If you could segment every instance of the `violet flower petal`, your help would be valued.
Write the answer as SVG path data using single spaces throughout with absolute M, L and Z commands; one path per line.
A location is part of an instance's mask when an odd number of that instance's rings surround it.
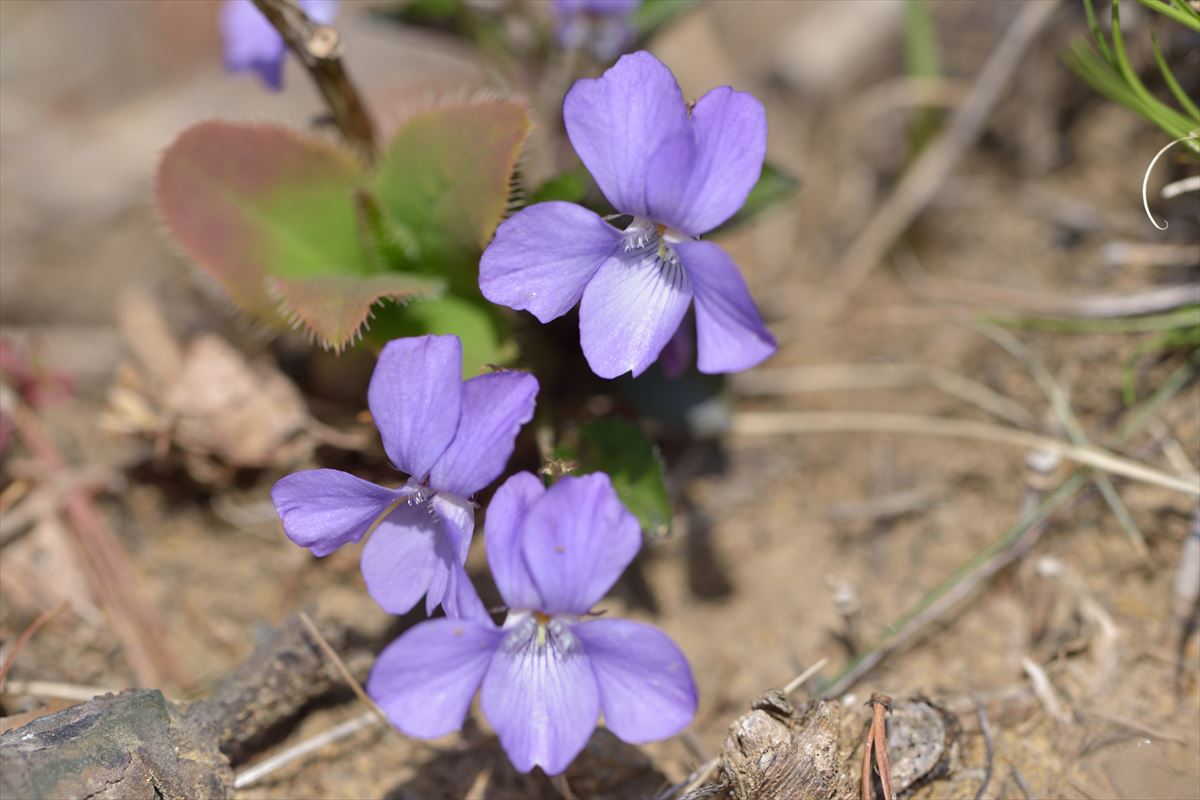
M 584 291 L 579 312 L 581 346 L 592 371 L 602 378 L 615 378 L 629 371 L 636 377 L 653 363 L 679 326 L 691 302 L 693 289 L 686 272 L 678 262 L 662 263 L 653 248 L 633 253 L 624 252 L 606 261 Z
M 708 232 L 727 220 L 741 208 L 760 176 L 766 151 L 767 127 L 765 112 L 760 102 L 751 95 L 725 86 L 708 91 L 694 106 L 690 120 L 695 143 L 692 162 L 688 169 L 687 189 L 680 196 L 679 204 L 655 218 L 693 236 Z M 661 171 L 657 170 L 647 176 L 648 183 L 654 181 Z
M 461 566 L 456 538 L 445 533 L 445 523 L 440 526 L 442 534 L 435 537 L 434 544 L 435 559 L 425 599 L 426 613 L 431 616 L 438 606 L 447 603 L 452 606 L 456 604 L 457 596 L 452 594 L 451 580 L 455 570 Z
M 403 504 L 383 520 L 364 546 L 361 556 L 361 569 L 369 594 L 385 610 L 394 614 L 403 614 L 412 609 L 420 598 L 428 592 L 437 572 L 448 572 L 448 567 L 441 563 L 441 554 L 436 551 L 439 540 L 444 540 L 440 522 L 430 511 L 428 506 Z M 443 599 L 440 593 L 434 606 Z
M 595 619 L 578 624 L 572 629 L 582 642 L 590 660 L 598 683 L 605 726 L 624 741 L 635 744 L 663 739 L 678 733 L 692 721 L 697 707 L 697 692 L 686 657 L 666 634 L 652 626 L 620 619 Z
M 439 493 L 432 498 L 431 507 L 442 522 L 442 531 L 447 540 L 450 549 L 455 555 L 453 560 L 460 565 L 465 563 L 473 535 L 475 524 L 475 504 L 459 496 Z
M 520 472 L 510 477 L 497 489 L 488 506 L 485 522 L 485 542 L 489 567 L 503 600 L 512 609 L 539 609 L 542 605 L 542 599 L 525 563 L 519 537 L 522 524 L 529 507 L 546 493 L 541 480 L 529 472 Z
M 492 621 L 472 582 L 462 566 L 456 566 L 450 572 L 449 586 L 443 601 L 443 606 L 448 617 L 469 620 L 492 626 Z
M 462 352 L 460 340 L 454 336 L 429 335 L 393 340 L 383 347 L 368 388 L 368 403 L 380 433 L 386 453 L 397 468 L 422 482 L 453 439 L 459 423 L 462 391 Z
M 330 469 L 318 469 L 298 472 L 282 478 L 272 488 L 271 497 L 289 539 L 300 546 L 309 548 L 316 556 L 326 556 L 346 544 L 359 541 L 371 525 L 395 499 L 406 494 L 405 490 L 386 489 L 341 471 Z
M 654 153 L 648 165 L 646 175 L 646 202 L 649 218 L 685 232 L 694 233 L 682 226 L 685 219 L 684 212 L 692 200 L 694 168 L 697 157 L 697 147 L 694 133 L 689 127 L 665 139 Z
M 548 622 L 544 643 L 538 643 L 537 624 L 533 616 L 527 616 L 507 631 L 484 678 L 481 691 L 481 708 L 488 721 L 495 730 L 514 767 L 524 773 L 539 765 L 550 775 L 561 773 L 588 742 L 599 715 L 599 694 L 593 670 L 580 642 L 567 624 L 555 619 Z
M 578 14 L 585 13 L 597 16 L 623 16 L 631 14 L 637 10 L 641 4 L 643 0 L 554 0 L 553 5 L 554 11 L 558 14 Z
M 504 634 L 493 626 L 462 619 L 445 618 L 426 621 L 414 626 L 385 648 L 377 658 L 366 684 L 367 692 L 383 710 L 393 725 L 406 735 L 423 738 L 435 738 L 460 729 L 472 700 Z
M 529 206 L 501 224 L 481 258 L 479 285 L 484 296 L 492 302 L 518 310 L 528 310 L 542 323 L 548 322 L 564 314 L 579 302 L 585 287 L 605 260 L 614 253 L 620 242 L 621 233 L 587 208 L 564 202 L 547 202 Z
M 695 354 L 695 335 L 693 323 L 686 319 L 681 324 L 660 354 L 659 363 L 665 377 L 671 380 L 681 377 L 694 362 Z
M 576 82 L 564 98 L 563 119 L 572 145 L 610 203 L 621 213 L 646 217 L 646 176 L 652 157 L 664 141 L 687 128 L 688 120 L 682 93 L 670 70 L 651 54 L 642 51 L 623 56 L 598 79 L 583 79 Z
M 330 25 L 334 22 L 341 0 L 299 0 L 299 6 L 312 21 L 324 25 Z
M 224 62 L 227 70 L 234 73 L 247 70 L 255 70 L 268 87 L 278 92 L 282 87 L 282 66 L 286 47 L 282 38 L 250 0 L 225 0 L 221 10 L 219 24 L 224 46 Z
M 698 369 L 705 373 L 737 372 L 756 366 L 776 351 L 776 341 L 766 327 L 734 262 L 719 246 L 707 241 L 690 241 L 676 245 L 676 251 L 694 285 L 698 342 Z
M 521 526 L 520 541 L 525 562 L 543 601 L 538 610 L 551 614 L 584 614 L 601 599 L 636 555 L 642 543 L 640 525 L 619 500 L 606 473 L 594 473 L 580 477 L 564 477 L 531 505 Z
M 430 486 L 467 498 L 487 486 L 502 473 L 514 449 L 516 437 L 523 425 L 532 419 L 538 387 L 538 381 L 529 373 L 513 371 L 479 375 L 462 384 L 461 414 L 456 436 L 429 473 Z

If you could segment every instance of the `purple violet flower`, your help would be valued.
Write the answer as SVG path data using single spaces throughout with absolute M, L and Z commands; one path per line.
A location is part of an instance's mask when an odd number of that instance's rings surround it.
M 563 478 L 548 490 L 529 472 L 514 474 L 496 493 L 488 509 L 485 535 L 489 565 L 510 614 L 499 629 L 481 612 L 467 618 L 429 620 L 413 627 L 379 654 L 366 688 L 399 731 L 414 737 L 435 738 L 460 728 L 476 690 L 480 691 L 481 708 L 516 768 L 524 773 L 539 765 L 548 774 L 561 773 L 586 744 L 602 712 L 609 731 L 634 745 L 664 738 L 681 731 L 694 718 L 697 694 L 686 657 L 666 635 L 650 625 L 594 615 L 591 611 L 634 557 L 641 545 L 640 525 L 619 501 L 606 474 Z
M 282 70 L 286 46 L 284 40 L 250 0 L 225 0 L 220 17 L 220 28 L 224 44 L 224 58 L 226 69 L 233 73 L 249 70 L 257 71 L 264 82 L 271 90 L 282 90 Z M 308 17 L 318 24 L 331 25 L 337 13 L 339 0 L 299 0 L 298 4 Z
M 642 0 L 554 0 L 552 7 L 557 20 L 556 34 L 561 47 L 570 50 L 587 49 L 597 61 L 609 62 L 634 41 L 636 34 L 630 20 L 641 4 Z
M 571 143 L 614 209 L 634 219 L 623 232 L 589 210 L 569 202 L 532 204 L 501 224 L 480 262 L 480 288 L 489 301 L 530 312 L 545 324 L 579 304 L 581 345 L 592 371 L 611 379 L 628 372 L 639 375 L 654 362 L 677 329 L 694 298 L 700 372 L 711 373 L 739 371 L 756 366 L 777 349 L 734 262 L 719 246 L 696 237 L 719 226 L 740 208 L 760 175 L 766 147 L 766 114 L 756 98 L 726 86 L 711 90 L 689 108 L 670 70 L 646 51 L 625 55 L 600 78 L 577 81 L 564 100 L 564 120 Z
M 452 617 L 483 611 L 463 568 L 474 530 L 474 505 L 468 498 L 499 477 L 512 453 L 517 433 L 532 417 L 539 384 L 531 374 L 516 371 L 498 372 L 461 381 L 462 349 L 458 336 L 428 336 L 392 340 L 382 350 L 368 389 L 368 403 L 392 465 L 411 476 L 405 485 L 396 489 L 382 487 L 335 469 L 318 469 L 294 473 L 277 482 L 270 493 L 289 539 L 322 557 L 374 531 L 363 550 L 360 563 L 368 592 L 386 611 L 399 614 L 409 611 L 424 594 L 428 613 L 441 604 Z

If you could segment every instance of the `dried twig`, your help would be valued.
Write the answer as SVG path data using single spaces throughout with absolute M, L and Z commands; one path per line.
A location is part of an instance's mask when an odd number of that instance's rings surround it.
M 1066 480 L 1040 504 L 986 548 L 924 595 L 916 605 L 887 626 L 887 631 L 866 651 L 848 665 L 825 690 L 824 697 L 834 697 L 846 690 L 890 654 L 916 638 L 928 624 L 969 596 L 981 585 L 1031 547 L 1045 528 L 1040 524 L 1088 483 L 1088 475 L 1080 470 Z M 1190 362 L 1177 369 L 1150 398 L 1131 411 L 1113 439 L 1119 446 L 1145 425 L 1154 413 L 1188 384 L 1196 372 L 1196 362 Z
M 783 694 L 789 695 L 796 691 L 828 665 L 828 658 L 822 658 L 797 676 L 783 688 Z
M 1035 799 L 1023 775 L 1015 765 L 1010 764 L 1010 771 L 1025 800 L 1035 800 Z
M 1088 448 L 1091 444 L 1071 408 L 1065 392 L 1032 351 L 1011 333 L 995 326 L 986 324 L 971 326 L 990 339 L 1023 364 L 1042 390 L 1068 436 L 1075 445 Z M 1110 478 L 1102 472 L 1095 472 L 1094 479 L 1103 497 L 1122 526 L 1136 554 L 1144 560 L 1149 554 L 1145 539 L 1119 495 Z
M 873 432 L 938 436 L 986 441 L 1028 449 L 1037 448 L 1056 452 L 1080 464 L 1153 485 L 1200 497 L 1200 488 L 1190 481 L 1094 447 L 1080 447 L 1052 438 L 1025 431 L 973 421 L 914 415 L 867 412 L 742 412 L 734 417 L 732 433 L 748 436 L 775 436 L 783 434 L 845 432 Z
M 552 785 L 559 794 L 562 800 L 577 800 L 576 796 L 571 789 L 566 779 L 565 775 L 559 774 L 550 778 Z
M 975 697 L 976 713 L 981 733 L 984 739 L 986 760 L 985 771 L 981 783 L 974 796 L 974 800 L 982 800 L 991 778 L 993 770 L 994 756 L 994 747 L 988 715 L 984 704 Z
M 165 628 L 158 614 L 137 591 L 134 571 L 118 539 L 85 490 L 75 487 L 64 491 L 63 505 L 84 556 L 82 562 L 97 597 L 101 599 L 140 683 L 144 685 L 160 685 L 165 677 L 178 677 L 175 661 L 166 644 Z M 61 472 L 67 468 L 66 462 L 38 417 L 22 403 L 13 415 L 14 426 L 26 446 L 48 471 Z
M 376 154 L 376 136 L 374 124 L 360 95 L 341 62 L 341 44 L 336 30 L 328 26 L 315 24 L 292 0 L 251 0 L 282 37 L 290 49 L 302 63 L 325 100 L 340 132 L 346 141 L 370 160 Z
M 1072 721 L 1070 713 L 1066 710 L 1053 685 L 1046 674 L 1043 668 L 1028 657 L 1022 657 L 1021 664 L 1023 669 L 1029 678 L 1035 695 L 1049 714 L 1058 722 L 1068 724 Z
M 288 764 L 373 725 L 379 724 L 379 720 L 374 711 L 369 711 L 305 740 L 262 762 L 240 773 L 234 779 L 234 789 L 243 789 L 256 783 L 264 777 Z
M 868 704 L 872 707 L 872 720 L 866 736 L 861 781 L 861 800 L 872 800 L 872 779 L 871 756 L 874 751 L 876 768 L 880 779 L 884 800 L 894 800 L 895 795 L 892 784 L 887 752 L 886 717 L 890 709 L 892 697 L 879 693 L 873 693 Z
M 1200 257 L 1197 253 L 1195 243 L 1185 244 L 1125 241 L 1116 240 L 1106 243 L 1102 250 L 1102 261 L 1109 266 L 1132 267 L 1154 266 L 1171 267 L 1182 267 L 1196 264 Z
M 824 316 L 831 319 L 839 314 L 850 296 L 932 199 L 957 162 L 978 138 L 990 113 L 1021 61 L 1025 51 L 1058 8 L 1058 2 L 1043 0 L 1028 0 L 992 53 L 963 104 L 956 109 L 946 128 L 921 154 L 839 263 L 834 280 L 839 298 L 825 307 Z
M 1063 296 L 1042 292 L 1030 292 L 963 280 L 919 277 L 910 273 L 906 278 L 916 294 L 927 299 L 949 302 L 959 305 L 985 306 L 990 309 L 1035 316 L 1100 320 L 1142 316 L 1170 312 L 1200 303 L 1200 286 L 1193 282 L 1152 288 L 1132 293 Z
M 879 365 L 835 365 L 757 370 L 735 376 L 732 383 L 739 394 L 750 396 L 765 396 L 786 395 L 820 391 L 901 388 L 924 385 L 931 385 L 948 395 L 955 397 L 1022 428 L 1033 428 L 1036 420 L 1024 407 L 981 383 L 948 370 L 916 364 L 883 364 Z
M 111 693 L 113 689 L 57 682 L 33 680 L 28 681 L 20 680 L 9 680 L 4 687 L 6 692 L 15 695 L 43 698 L 53 698 L 86 702 L 96 697 Z
M 385 713 L 366 693 L 360 682 L 356 680 L 336 651 L 321 633 L 317 626 L 305 611 L 301 610 L 297 615 L 326 657 L 333 665 L 339 674 L 356 696 L 386 725 L 388 729 L 399 735 L 399 731 L 392 726 Z
M 1191 176 L 1162 186 L 1161 195 L 1163 199 L 1172 199 L 1175 197 L 1186 193 L 1200 191 L 1200 176 Z
M 69 601 L 64 599 L 51 608 L 41 612 L 17 638 L 0 666 L 0 692 L 4 688 L 7 675 L 17 656 L 37 632 L 42 627 L 56 617 L 69 606 Z
M 1195 630 L 1200 600 L 1200 505 L 1193 515 L 1187 538 L 1181 549 L 1178 565 L 1174 576 L 1172 597 L 1170 607 L 1172 625 L 1176 630 L 1175 681 L 1177 690 L 1182 693 L 1185 688 L 1188 675 L 1186 667 L 1188 642 Z

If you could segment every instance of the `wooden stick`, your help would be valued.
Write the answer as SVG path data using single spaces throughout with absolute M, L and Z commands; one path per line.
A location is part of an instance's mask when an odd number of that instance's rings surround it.
M 844 432 L 871 432 L 938 436 L 979 440 L 1028 449 L 1040 449 L 1059 453 L 1063 457 L 1083 465 L 1159 487 L 1170 489 L 1194 496 L 1200 496 L 1200 487 L 1195 481 L 1169 474 L 1132 460 L 1121 457 L 1095 447 L 1079 447 L 1058 439 L 1002 426 L 966 420 L 903 414 L 864 412 L 765 412 L 740 412 L 734 417 L 732 433 L 745 436 L 775 436 L 787 434 Z
M 85 490 L 75 486 L 64 493 L 63 502 L 66 514 L 84 557 L 81 562 L 97 596 L 106 610 L 140 684 L 149 686 L 160 685 L 165 677 L 178 678 L 174 657 L 166 645 L 165 627 L 157 613 L 139 593 L 133 568 L 118 538 Z M 21 403 L 13 415 L 14 425 L 21 439 L 30 451 L 47 470 L 60 473 L 68 465 L 40 420 L 30 408 Z
M 4 687 L 6 677 L 17 656 L 37 632 L 42 627 L 53 619 L 69 606 L 69 601 L 64 599 L 53 607 L 40 613 L 15 641 L 10 651 L 0 665 L 0 692 Z
M 346 72 L 341 60 L 341 43 L 335 28 L 314 23 L 292 0 L 251 0 L 282 37 L 289 48 L 302 63 L 325 100 L 337 127 L 344 139 L 367 159 L 372 160 L 376 154 L 376 133 L 374 124 L 358 91 Z
M 988 117 L 1022 60 L 1026 50 L 1059 7 L 1055 0 L 1027 0 L 984 66 L 966 101 L 958 107 L 946 128 L 922 153 L 894 191 L 876 213 L 839 263 L 833 282 L 840 297 L 822 309 L 825 319 L 838 316 L 852 292 L 859 286 L 933 198 L 958 161 L 978 138 Z

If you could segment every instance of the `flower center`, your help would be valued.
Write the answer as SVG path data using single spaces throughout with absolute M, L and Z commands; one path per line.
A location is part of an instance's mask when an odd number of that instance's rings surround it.
M 536 640 L 537 646 L 543 646 L 546 641 L 547 629 L 551 620 L 551 616 L 536 610 L 533 614 L 537 624 Z
M 662 223 L 657 223 L 642 217 L 635 217 L 624 232 L 623 250 L 628 253 L 646 254 L 653 251 L 661 267 L 672 268 L 679 266 L 679 259 L 670 244 L 687 240 L 686 235 Z

